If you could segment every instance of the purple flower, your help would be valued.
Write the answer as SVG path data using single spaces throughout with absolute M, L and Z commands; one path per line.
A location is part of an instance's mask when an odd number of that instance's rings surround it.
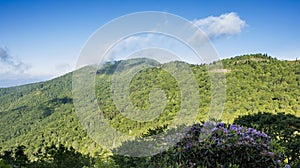
M 262 137 L 267 138 L 268 136 L 266 133 L 262 132 L 261 135 Z
M 248 132 L 250 132 L 254 130 L 253 128 L 248 128 Z
M 217 123 L 216 127 L 221 127 L 225 128 L 225 123 L 220 123 L 222 122 L 218 123 Z
M 211 132 L 214 132 L 218 129 L 216 127 L 212 129 Z
M 238 125 L 233 124 L 233 125 L 230 126 L 230 130 L 232 130 L 238 132 L 242 131 L 243 129 L 244 128 Z

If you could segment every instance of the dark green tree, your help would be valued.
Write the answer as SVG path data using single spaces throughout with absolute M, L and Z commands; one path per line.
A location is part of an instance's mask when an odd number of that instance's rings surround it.
M 29 162 L 28 156 L 24 152 L 26 148 L 25 146 L 21 145 L 12 150 L 4 151 L 2 155 L 0 155 L 0 159 L 1 158 L 4 165 L 10 165 L 16 168 L 20 168 L 27 167 L 27 166 Z
M 248 115 L 238 117 L 234 122 L 241 125 L 254 128 L 263 131 L 273 138 L 273 139 L 277 139 L 281 146 L 285 148 L 285 154 L 290 164 L 296 166 L 294 167 L 300 166 L 300 118 L 290 114 L 278 113 L 279 114 L 264 113 L 260 113 Z
M 15 162 L 14 166 L 17 167 L 21 167 L 19 168 L 26 167 L 28 165 L 29 161 L 28 157 L 24 152 L 26 148 L 26 147 L 22 145 L 20 146 L 19 146 L 15 149 L 14 154 L 14 162 Z
M 76 151 L 75 150 L 75 149 L 71 147 L 70 149 L 67 148 L 63 145 L 59 145 L 58 147 L 54 145 L 52 145 L 45 148 L 45 152 L 44 153 L 40 151 L 35 155 L 40 159 L 36 162 L 31 163 L 31 167 L 35 167 L 54 168 L 71 168 L 69 167 L 76 168 L 81 168 L 85 166 L 90 167 L 92 166 L 93 162 L 92 158 L 91 158 L 80 153 Z

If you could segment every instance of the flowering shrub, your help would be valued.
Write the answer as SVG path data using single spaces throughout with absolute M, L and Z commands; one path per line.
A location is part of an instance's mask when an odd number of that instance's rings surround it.
M 173 147 L 163 152 L 153 156 L 150 158 L 149 167 L 248 167 L 289 167 L 289 165 L 284 165 L 282 149 L 277 142 L 271 140 L 269 136 L 263 132 L 258 131 L 252 128 L 247 128 L 237 125 L 227 125 L 223 123 L 219 123 L 215 124 L 207 122 L 202 125 L 198 124 L 193 125 L 182 140 Z

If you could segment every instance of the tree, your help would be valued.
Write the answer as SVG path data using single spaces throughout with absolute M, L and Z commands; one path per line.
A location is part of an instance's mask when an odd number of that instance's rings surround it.
M 14 150 L 4 151 L 2 155 L 0 155 L 1 160 L 0 165 L 4 167 L 10 165 L 14 167 L 19 168 L 26 167 L 28 165 L 29 161 L 28 157 L 27 156 L 24 152 L 26 148 L 26 147 L 21 145 L 21 146 L 16 147 Z
M 58 147 L 54 145 L 50 145 L 52 146 L 47 146 L 44 153 L 40 151 L 35 155 L 38 157 L 38 161 L 33 163 L 32 163 L 31 167 L 35 167 L 54 168 L 71 168 L 69 167 L 76 168 L 81 168 L 85 166 L 91 167 L 89 166 L 91 166 L 93 162 L 92 158 L 91 158 L 80 153 L 76 151 L 75 150 L 75 149 L 71 147 L 70 149 L 67 148 L 63 145 L 59 145 Z
M 287 156 L 288 162 L 292 165 L 296 165 L 300 166 L 300 118 L 290 114 L 278 113 L 279 114 L 264 113 L 260 113 L 238 117 L 234 122 L 234 123 L 249 127 L 252 127 L 261 131 L 264 131 L 274 139 L 277 139 L 280 145 L 285 148 L 285 153 Z

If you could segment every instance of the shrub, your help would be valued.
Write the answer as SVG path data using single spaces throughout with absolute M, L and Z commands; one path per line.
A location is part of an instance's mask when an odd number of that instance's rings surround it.
M 263 131 L 270 135 L 272 139 L 276 139 L 280 145 L 280 146 L 284 147 L 285 151 L 286 158 L 288 162 L 293 167 L 300 167 L 300 118 L 296 116 L 289 114 L 279 113 L 275 114 L 267 113 L 259 113 L 243 116 L 238 117 L 234 122 L 241 125 L 254 128 L 258 130 Z
M 237 125 L 227 125 L 223 123 L 219 123 L 215 124 L 211 123 L 204 123 L 204 125 L 196 124 L 191 127 L 184 138 L 175 146 L 164 152 L 154 156 L 151 158 L 152 162 L 150 162 L 156 166 L 163 167 L 175 166 L 182 167 L 283 167 L 283 156 L 282 149 L 277 142 L 271 140 L 269 136 L 263 132 L 258 131 L 252 128 L 247 128 Z M 203 138 L 201 134 L 205 133 L 204 130 L 210 130 L 210 134 Z
M 202 125 L 198 124 L 191 126 L 184 138 L 174 146 L 163 152 L 151 157 L 149 167 L 248 167 L 284 167 L 283 162 L 283 156 L 282 149 L 276 141 L 272 141 L 268 135 L 263 132 L 258 131 L 252 128 L 247 128 L 237 125 L 227 125 L 223 123 L 219 123 L 215 124 L 208 122 Z

